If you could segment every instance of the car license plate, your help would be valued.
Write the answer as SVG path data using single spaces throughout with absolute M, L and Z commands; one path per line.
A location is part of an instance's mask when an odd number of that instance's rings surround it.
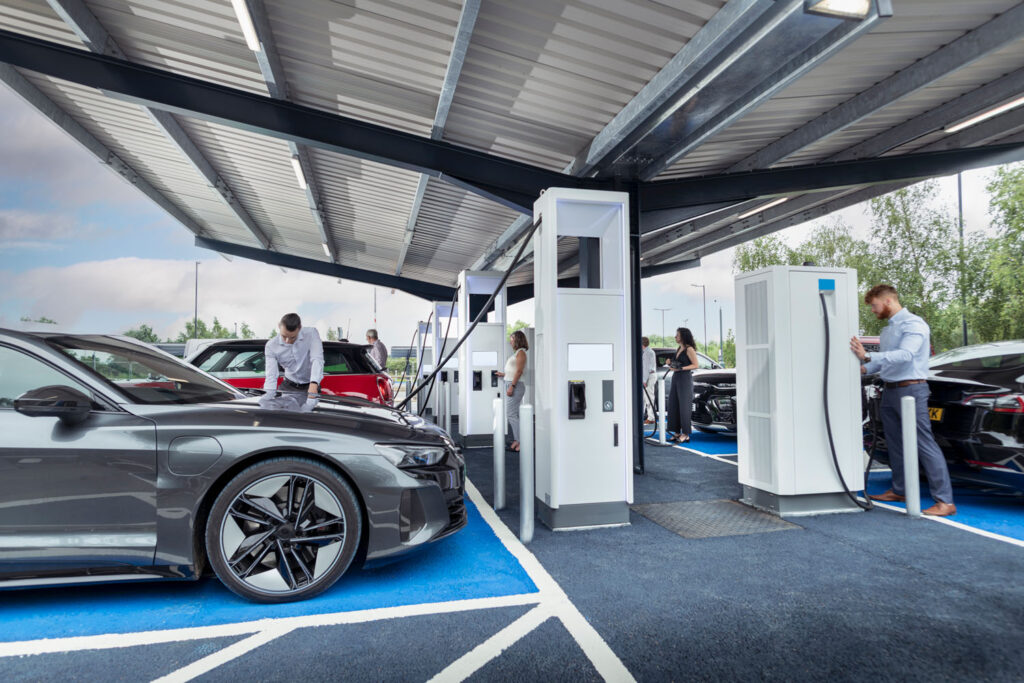
M 931 421 L 941 421 L 943 415 L 944 409 L 937 407 L 928 407 L 929 415 Z

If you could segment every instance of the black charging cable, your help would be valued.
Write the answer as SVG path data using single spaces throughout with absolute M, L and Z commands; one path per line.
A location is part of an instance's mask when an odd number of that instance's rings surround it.
M 406 355 L 406 362 L 399 383 L 399 387 L 403 386 L 407 376 L 408 371 L 410 367 L 411 350 L 415 341 L 419 331 L 418 329 L 413 334 L 409 344 L 410 353 Z M 421 352 L 418 356 L 417 361 L 416 375 L 418 378 L 422 363 L 422 355 Z M 428 330 L 434 312 L 432 311 L 426 323 Z
M 825 354 L 823 380 L 823 404 L 828 438 L 833 461 L 837 475 L 847 496 L 861 509 L 869 510 L 874 507 L 864 490 L 866 503 L 862 502 L 849 488 L 844 479 L 838 459 L 831 426 L 828 396 L 828 380 L 830 360 L 830 324 L 824 292 L 819 292 L 819 298 L 821 303 L 825 327 Z
M 455 316 L 454 309 L 457 299 L 459 288 L 456 288 L 449 306 L 449 314 L 448 321 L 440 347 L 437 352 L 435 360 L 440 359 L 444 354 L 447 343 L 451 325 Z M 418 416 L 422 416 L 428 406 L 436 382 L 437 368 L 424 382 L 425 385 L 429 382 L 426 395 L 418 412 Z M 434 419 L 439 424 L 440 416 L 435 414 Z M 408 397 L 410 398 L 417 392 L 414 392 Z M 404 403 L 399 407 L 404 407 Z

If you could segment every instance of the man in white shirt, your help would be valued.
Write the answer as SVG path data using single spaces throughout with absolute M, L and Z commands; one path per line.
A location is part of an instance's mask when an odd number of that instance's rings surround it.
M 323 376 L 324 364 L 323 345 L 316 328 L 302 328 L 300 317 L 295 312 L 284 315 L 279 324 L 279 334 L 268 341 L 265 347 L 266 369 L 265 392 L 271 395 L 278 389 L 278 377 L 281 368 L 284 372 L 284 378 L 280 386 L 280 391 L 289 393 L 306 392 L 311 399 L 317 397 Z
M 383 370 L 387 369 L 386 363 L 388 354 L 386 346 L 379 340 L 377 330 L 375 329 L 368 329 L 366 335 L 366 341 L 371 347 L 369 354 Z
M 656 356 L 654 350 L 650 346 L 650 342 L 648 337 L 644 336 L 641 340 L 643 349 L 642 354 L 642 380 L 645 392 L 644 401 L 646 418 L 646 422 L 650 423 L 654 421 L 655 410 L 654 406 L 657 376 L 656 369 Z

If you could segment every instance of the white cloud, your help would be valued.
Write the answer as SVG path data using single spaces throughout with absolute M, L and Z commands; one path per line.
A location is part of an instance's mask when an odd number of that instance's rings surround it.
M 90 227 L 80 225 L 77 219 L 71 214 L 59 212 L 41 212 L 16 209 L 0 209 L 0 238 L 3 242 L 31 240 L 42 243 L 54 240 L 82 239 L 90 236 L 93 231 Z
M 160 336 L 174 336 L 192 319 L 195 291 L 195 263 L 191 261 L 121 258 L 112 260 L 85 262 L 65 267 L 36 268 L 16 275 L 0 271 L 0 285 L 11 299 L 26 302 L 29 309 L 18 313 L 35 317 L 42 315 L 58 320 L 64 330 L 86 332 L 118 332 L 141 323 L 150 324 Z M 316 326 L 325 338 L 329 328 L 351 326 L 355 334 L 346 333 L 352 341 L 362 341 L 365 330 L 373 325 L 373 286 L 292 271 L 243 260 L 228 262 L 217 259 L 201 262 L 199 269 L 199 317 L 209 323 L 215 315 L 229 329 L 246 321 L 261 338 L 274 328 L 284 312 L 298 311 L 307 326 Z M 408 344 L 417 320 L 426 320 L 430 310 L 430 302 L 384 288 L 377 288 L 377 327 L 387 346 Z

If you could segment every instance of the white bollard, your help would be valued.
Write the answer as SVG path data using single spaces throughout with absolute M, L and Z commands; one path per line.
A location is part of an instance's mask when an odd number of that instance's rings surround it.
M 445 389 L 445 414 L 446 430 L 451 436 L 453 428 L 452 386 L 454 381 L 450 380 L 445 382 L 444 391 Z
M 659 376 L 657 381 L 658 403 L 658 410 L 657 415 L 659 435 L 659 445 L 667 445 L 666 437 L 667 423 L 666 398 L 665 393 L 665 381 L 664 376 Z
M 522 543 L 527 544 L 533 539 L 535 513 L 534 512 L 534 410 L 532 405 L 522 403 L 519 408 L 520 428 L 520 450 L 519 454 L 520 474 L 520 539 Z
M 907 514 L 911 517 L 921 517 L 918 453 L 916 405 L 915 397 L 906 396 L 901 399 L 901 413 L 904 475 L 904 482 Z
M 494 510 L 500 510 L 505 508 L 505 477 L 504 406 L 501 398 L 494 398 L 493 403 L 493 502 Z

